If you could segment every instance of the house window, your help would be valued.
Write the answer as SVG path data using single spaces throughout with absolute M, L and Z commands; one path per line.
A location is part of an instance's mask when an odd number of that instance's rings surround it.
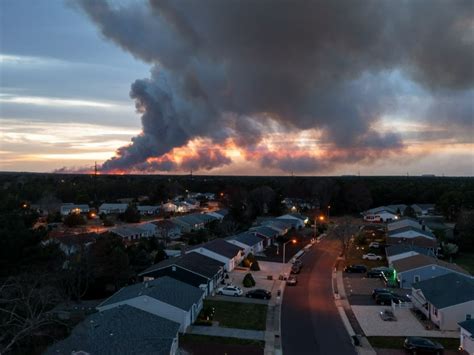
M 415 275 L 414 277 L 414 281 L 415 283 L 420 281 L 420 279 L 421 279 L 419 275 Z

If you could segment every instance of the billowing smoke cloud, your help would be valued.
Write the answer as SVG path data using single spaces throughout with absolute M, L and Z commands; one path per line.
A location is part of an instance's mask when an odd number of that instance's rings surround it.
M 397 109 L 399 83 L 392 79 L 394 71 L 423 88 L 430 95 L 447 95 L 453 98 L 474 86 L 474 36 L 472 24 L 474 3 L 469 0 L 365 1 L 213 0 L 157 0 L 126 6 L 113 6 L 106 2 L 91 0 L 79 0 L 80 5 L 104 35 L 138 58 L 152 64 L 151 78 L 138 80 L 131 87 L 131 95 L 141 116 L 144 131 L 103 165 L 105 171 L 128 169 L 142 170 L 211 169 L 231 162 L 225 152 L 206 150 L 177 161 L 168 155 L 175 148 L 184 146 L 196 139 L 205 139 L 222 148 L 230 140 L 242 150 L 252 150 L 260 144 L 267 133 L 315 130 L 323 133 L 319 143 L 341 154 L 320 159 L 310 152 L 302 155 L 269 151 L 259 155 L 261 165 L 301 171 L 328 170 L 333 164 L 352 162 L 381 157 L 404 146 L 400 136 L 378 132 L 373 128 L 381 116 Z

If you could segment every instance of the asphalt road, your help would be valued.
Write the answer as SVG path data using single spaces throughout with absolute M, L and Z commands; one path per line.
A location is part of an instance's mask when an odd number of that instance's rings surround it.
M 339 242 L 327 239 L 317 244 L 307 253 L 302 258 L 304 265 L 298 277 L 298 285 L 294 287 L 286 287 L 282 305 L 281 326 L 282 346 L 284 355 L 301 355 L 310 354 L 315 355 L 319 354 L 324 355 L 351 355 L 356 353 L 351 340 L 343 324 L 335 304 L 332 289 L 332 270 L 336 259 L 339 253 Z

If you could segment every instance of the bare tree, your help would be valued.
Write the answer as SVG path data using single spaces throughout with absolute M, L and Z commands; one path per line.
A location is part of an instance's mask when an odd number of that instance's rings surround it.
M 46 327 L 58 322 L 51 312 L 54 306 L 58 304 L 60 300 L 59 292 L 56 288 L 44 284 L 44 278 L 31 276 L 13 277 L 9 278 L 0 285 L 0 353 L 3 354 L 10 351 L 28 338 L 32 338 L 36 336 L 44 336 Z

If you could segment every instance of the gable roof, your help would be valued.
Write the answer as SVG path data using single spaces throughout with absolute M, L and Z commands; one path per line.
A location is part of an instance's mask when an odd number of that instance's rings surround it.
M 230 237 L 227 239 L 237 241 L 241 243 L 249 246 L 253 246 L 258 244 L 262 242 L 262 239 L 253 234 L 249 232 L 245 232 Z
M 165 260 L 150 267 L 144 271 L 139 274 L 139 277 L 161 269 L 174 265 L 190 271 L 200 275 L 209 279 L 213 278 L 224 266 L 224 263 L 218 261 L 201 254 L 197 253 L 189 253 L 182 256 L 169 259 Z
M 420 229 L 412 226 L 407 226 L 405 227 L 404 227 L 393 230 L 388 231 L 388 236 L 391 237 L 397 237 L 397 235 L 407 232 L 413 231 L 421 236 L 427 237 L 428 238 L 435 239 L 435 238 L 434 234 L 426 230 L 422 230 L 420 225 Z
M 433 251 L 427 248 L 419 246 L 406 244 L 399 244 L 397 245 L 392 245 L 386 248 L 385 250 L 387 257 L 388 257 L 405 253 L 412 251 L 421 254 L 434 257 L 434 255 Z
M 469 276 L 465 276 L 455 273 L 449 273 L 444 275 L 426 280 L 413 284 L 413 288 L 421 290 L 426 300 L 439 309 L 445 308 L 454 305 L 474 300 L 474 279 Z
M 165 230 L 177 229 L 181 228 L 176 224 L 172 222 L 174 221 L 167 219 L 162 220 L 150 222 L 156 225 L 158 229 Z
M 459 325 L 473 335 L 474 333 L 474 319 L 469 319 L 471 320 L 468 320 L 461 322 L 458 323 Z
M 378 214 L 376 213 L 387 212 L 396 215 L 396 209 L 394 210 L 391 208 L 387 206 L 380 206 L 368 210 L 362 213 L 365 215 L 370 214 Z
M 412 238 L 396 237 L 387 237 L 386 242 L 389 245 L 402 245 L 402 244 L 428 248 L 436 248 L 438 244 L 437 240 L 419 236 L 417 237 Z
M 91 354 L 103 354 L 107 355 L 120 354 L 169 355 L 174 340 L 177 336 L 180 324 L 128 305 L 123 305 L 90 315 L 73 329 L 69 337 L 53 345 L 46 351 L 45 355 L 71 354 L 81 350 Z
M 226 257 L 230 259 L 236 256 L 241 250 L 241 248 L 237 246 L 222 239 L 215 239 L 211 241 L 204 244 L 198 245 L 193 247 L 188 250 L 191 251 L 201 248 L 203 248 L 221 255 Z
M 249 231 L 253 233 L 257 233 L 259 235 L 263 236 L 267 238 L 271 238 L 277 236 L 278 236 L 278 232 L 276 230 L 266 226 L 257 226 L 259 227 L 254 227 L 249 230 Z
M 135 298 L 141 296 L 147 296 L 184 310 L 188 312 L 192 305 L 198 302 L 202 296 L 204 291 L 183 282 L 177 280 L 170 277 L 165 276 L 154 280 L 135 284 L 122 288 L 99 305 L 98 307 L 101 307 Z
M 450 263 L 425 255 L 421 254 L 417 254 L 406 258 L 397 260 L 393 262 L 393 268 L 397 270 L 398 273 L 422 267 L 430 265 L 437 265 L 441 267 L 455 271 L 459 273 L 469 274 L 468 272 L 457 265 Z
M 403 217 L 396 220 L 388 223 L 386 228 L 390 231 L 395 230 L 406 227 L 407 226 L 411 226 L 415 228 L 421 229 L 422 228 L 422 224 L 419 220 L 409 217 Z

